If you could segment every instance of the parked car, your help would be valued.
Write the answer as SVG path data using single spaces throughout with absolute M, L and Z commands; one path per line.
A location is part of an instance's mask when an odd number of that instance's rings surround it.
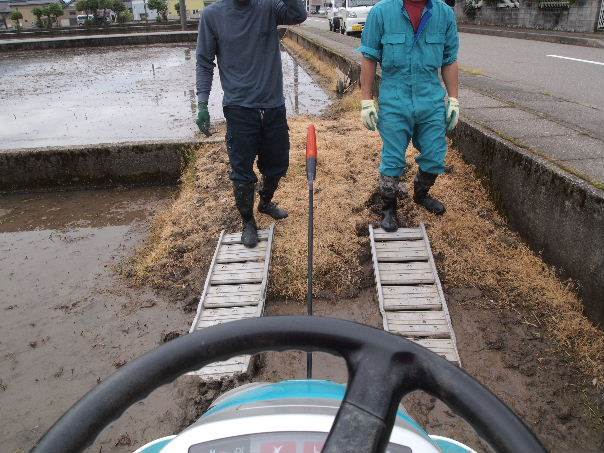
M 94 19 L 94 16 L 92 15 L 78 15 L 77 18 L 77 24 L 78 26 L 82 26 L 85 25 L 86 21 L 92 23 Z
M 327 4 L 327 15 L 329 23 L 329 27 L 331 31 L 340 32 L 349 35 L 355 33 L 361 33 L 363 29 L 367 16 L 370 10 L 379 0 L 328 0 Z

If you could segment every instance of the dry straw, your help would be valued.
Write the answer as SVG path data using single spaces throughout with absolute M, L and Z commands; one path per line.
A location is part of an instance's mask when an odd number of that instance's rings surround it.
M 568 352 L 580 368 L 600 386 L 604 383 L 604 332 L 596 328 L 582 313 L 581 303 L 572 285 L 557 278 L 556 273 L 513 232 L 498 213 L 486 189 L 457 151 L 451 150 L 447 159 L 454 171 L 439 178 L 432 192 L 447 204 L 448 211 L 444 217 L 433 216 L 407 200 L 400 211 L 408 224 L 427 223 L 434 251 L 439 258 L 438 265 L 448 287 L 477 287 L 492 298 L 494 304 L 520 310 L 527 321 L 536 324 L 555 340 L 560 349 Z M 305 292 L 306 258 L 307 197 L 304 157 L 306 127 L 311 121 L 317 125 L 319 161 L 316 189 L 315 290 L 339 297 L 349 297 L 359 291 L 361 283 L 361 257 L 368 254 L 368 240 L 360 227 L 376 220 L 375 194 L 380 144 L 379 135 L 364 130 L 353 107 L 356 103 L 357 93 L 337 105 L 331 113 L 319 118 L 298 118 L 290 121 L 292 149 L 290 170 L 275 199 L 291 212 L 288 219 L 278 223 L 271 272 L 271 294 L 274 299 L 285 298 L 303 302 Z M 240 226 L 235 210 L 228 178 L 228 165 L 224 144 L 201 147 L 183 182 L 181 191 L 174 203 L 155 218 L 150 238 L 134 259 L 131 272 L 140 280 L 164 288 L 182 287 L 191 284 L 191 274 L 196 276 L 194 287 L 201 285 L 220 230 L 236 231 Z M 416 168 L 411 150 L 408 157 L 409 169 L 407 180 L 409 187 Z M 267 226 L 271 221 L 264 216 L 258 216 L 260 226 Z M 314 60 L 310 65 L 320 72 L 322 66 Z

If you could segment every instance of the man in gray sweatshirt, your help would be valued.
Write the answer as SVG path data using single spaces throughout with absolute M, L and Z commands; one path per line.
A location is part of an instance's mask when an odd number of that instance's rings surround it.
M 277 26 L 299 24 L 306 19 L 304 4 L 299 0 L 219 0 L 203 10 L 200 20 L 197 47 L 197 82 L 198 112 L 197 125 L 202 132 L 209 134 L 210 121 L 207 103 L 211 88 L 216 57 L 223 91 L 223 109 L 227 124 L 226 142 L 231 169 L 230 178 L 233 182 L 235 202 L 243 221 L 242 243 L 247 247 L 255 247 L 258 241 L 257 229 L 253 211 L 255 186 L 258 181 L 253 169 L 255 158 L 262 177 L 258 210 L 276 219 L 287 218 L 287 212 L 272 201 L 280 179 L 286 174 L 289 162 L 289 137 L 283 90 L 283 79 Z

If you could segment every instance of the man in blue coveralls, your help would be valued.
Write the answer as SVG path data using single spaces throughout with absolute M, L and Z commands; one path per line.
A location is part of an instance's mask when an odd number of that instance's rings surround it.
M 414 201 L 439 216 L 445 212 L 444 204 L 428 194 L 438 175 L 443 173 L 447 146 L 445 134 L 456 126 L 459 114 L 458 93 L 458 67 L 457 63 L 458 37 L 454 10 L 440 0 L 382 0 L 373 7 L 368 16 L 362 35 L 360 51 L 363 56 L 361 76 L 362 101 L 361 118 L 366 127 L 371 130 L 378 129 L 383 142 L 380 169 L 379 187 L 383 205 L 382 227 L 387 231 L 395 231 L 398 227 L 396 216 L 397 197 L 407 195 L 401 176 L 405 173 L 406 161 L 406 150 L 411 140 L 420 153 L 416 160 L 419 166 L 419 171 L 414 180 Z M 379 97 L 379 119 L 372 93 L 378 61 L 383 69 Z M 449 97 L 445 103 L 445 92 L 439 78 L 439 69 Z

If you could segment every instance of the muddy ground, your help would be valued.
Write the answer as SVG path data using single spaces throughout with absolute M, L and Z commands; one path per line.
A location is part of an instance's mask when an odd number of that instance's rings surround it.
M 236 231 L 240 226 L 233 208 L 224 146 L 200 149 L 197 161 L 185 177 L 179 194 L 154 189 L 12 196 L 0 198 L 0 394 L 0 438 L 9 453 L 26 451 L 53 421 L 85 392 L 124 363 L 172 337 L 186 332 L 193 318 L 219 229 Z M 508 300 L 507 292 L 519 298 L 544 290 L 563 293 L 558 307 L 566 309 L 584 332 L 591 332 L 577 313 L 572 284 L 556 281 L 555 274 L 547 266 L 535 264 L 536 258 L 498 216 L 480 184 L 453 152 L 454 171 L 439 180 L 434 192 L 451 208 L 443 220 L 425 215 L 407 200 L 398 214 L 412 224 L 427 222 L 452 319 L 463 367 L 512 407 L 533 429 L 551 452 L 604 452 L 604 396 L 586 364 L 576 360 L 577 341 L 563 348 L 543 316 L 549 312 Z M 319 166 L 317 228 L 323 239 L 317 241 L 317 286 L 315 314 L 344 318 L 379 327 L 381 322 L 373 281 L 366 224 L 377 219 L 377 200 L 374 189 L 378 155 L 377 139 L 360 128 L 356 112 L 337 111 L 326 117 L 292 121 L 292 150 L 302 150 L 306 123 L 317 121 L 322 162 Z M 305 357 L 301 352 L 263 354 L 251 376 L 214 383 L 201 383 L 185 377 L 163 388 L 129 410 L 100 437 L 90 451 L 128 452 L 150 439 L 176 432 L 191 422 L 223 391 L 248 380 L 270 381 L 305 377 Z M 278 195 L 293 216 L 278 226 L 266 315 L 303 314 L 304 256 L 306 193 L 302 190 L 304 179 L 303 152 L 292 154 L 292 168 Z M 482 451 L 487 450 L 469 428 L 440 403 L 426 395 L 411 395 L 405 399 L 406 408 L 431 432 L 454 437 Z M 343 360 L 324 354 L 315 354 L 315 377 L 347 381 Z M 499 262 L 525 256 L 524 287 L 510 282 L 514 270 L 488 257 L 496 251 L 508 253 Z M 472 240 L 481 242 L 480 256 L 464 252 L 468 238 L 458 233 L 482 222 L 485 228 L 475 231 Z M 591 349 L 584 350 L 585 357 L 598 357 Z M 459 269 L 464 270 L 467 278 L 459 279 Z M 292 288 L 281 287 L 289 280 Z
M 558 354 L 544 338 L 544 333 L 526 323 L 520 313 L 500 309 L 479 290 L 472 288 L 456 288 L 445 285 L 444 289 L 454 327 L 463 368 L 508 404 L 535 432 L 551 452 L 583 452 L 595 453 L 604 451 L 604 430 L 598 419 L 597 408 L 590 408 L 591 402 L 598 399 L 598 395 L 584 378 Z M 470 445 L 479 451 L 490 451 L 466 423 L 439 401 L 421 392 L 416 392 L 405 399 L 404 406 L 430 433 L 449 436 Z M 352 320 L 380 328 L 382 321 L 374 288 L 368 285 L 357 298 L 345 300 L 315 300 L 316 313 L 322 316 L 329 316 Z M 306 361 L 304 353 L 267 353 L 254 380 L 276 381 L 293 377 L 306 378 Z M 346 383 L 347 375 L 344 360 L 325 354 L 314 355 L 315 377 Z M 304 314 L 305 305 L 272 301 L 267 305 L 267 315 Z M 364 269 L 370 276 L 365 281 L 370 283 L 371 263 L 366 263 Z
M 195 44 L 162 44 L 161 45 L 13 52 L 3 52 L 0 56 L 0 149 L 52 146 L 78 145 L 130 141 L 186 138 L 193 139 L 198 133 L 194 120 L 197 114 L 197 101 L 195 93 Z M 282 54 L 286 106 L 290 114 L 319 114 L 330 98 L 304 69 L 284 50 Z M 209 104 L 212 121 L 223 121 L 221 84 L 216 69 Z
M 0 196 L 0 420 L 1 452 L 13 453 L 27 451 L 58 417 L 90 389 L 122 365 L 160 344 L 166 333 L 187 331 L 190 315 L 175 307 L 174 300 L 144 288 L 131 288 L 116 274 L 115 265 L 132 253 L 134 248 L 146 236 L 150 214 L 169 203 L 174 194 L 174 189 L 141 189 Z M 188 408 L 181 393 L 187 389 L 187 379 L 183 378 L 180 383 L 164 387 L 130 410 L 112 427 L 105 432 L 90 451 L 133 452 L 133 446 L 145 440 L 171 433 L 180 424 Z
M 194 268 L 191 278 L 199 281 L 185 292 L 157 292 L 145 287 L 131 288 L 117 273 L 114 264 L 129 257 L 147 234 L 148 216 L 170 203 L 171 191 L 142 189 L 134 191 L 69 193 L 4 197 L 0 206 L 2 265 L 0 296 L 2 307 L 0 349 L 2 355 L 0 401 L 3 422 L 1 436 L 8 453 L 26 451 L 51 423 L 81 395 L 124 363 L 161 343 L 167 334 L 185 332 L 192 318 L 207 267 Z M 477 288 L 448 286 L 443 271 L 442 275 L 464 368 L 493 391 L 525 419 L 552 452 L 601 452 L 604 447 L 604 432 L 598 423 L 597 392 L 547 339 L 543 331 L 527 322 L 521 312 L 503 309 Z M 143 402 L 136 405 L 108 429 L 89 451 L 133 451 L 138 445 L 162 435 L 177 432 L 197 417 L 220 392 L 248 380 L 269 381 L 306 376 L 304 354 L 291 352 L 267 354 L 260 358 L 256 372 L 248 378 L 205 384 L 186 377 L 156 392 Z M 322 292 L 315 302 L 316 314 L 344 318 L 379 327 L 381 322 L 368 252 L 361 257 L 360 291 L 355 298 L 341 298 Z M 482 451 L 487 451 L 470 429 L 443 405 L 425 395 L 411 395 L 405 402 L 407 409 L 432 433 L 452 436 Z M 315 377 L 346 382 L 346 370 L 342 359 L 324 354 L 315 354 Z M 266 307 L 266 315 L 304 314 L 304 303 L 270 297 Z M 208 239 L 198 253 L 211 255 L 215 244 Z

